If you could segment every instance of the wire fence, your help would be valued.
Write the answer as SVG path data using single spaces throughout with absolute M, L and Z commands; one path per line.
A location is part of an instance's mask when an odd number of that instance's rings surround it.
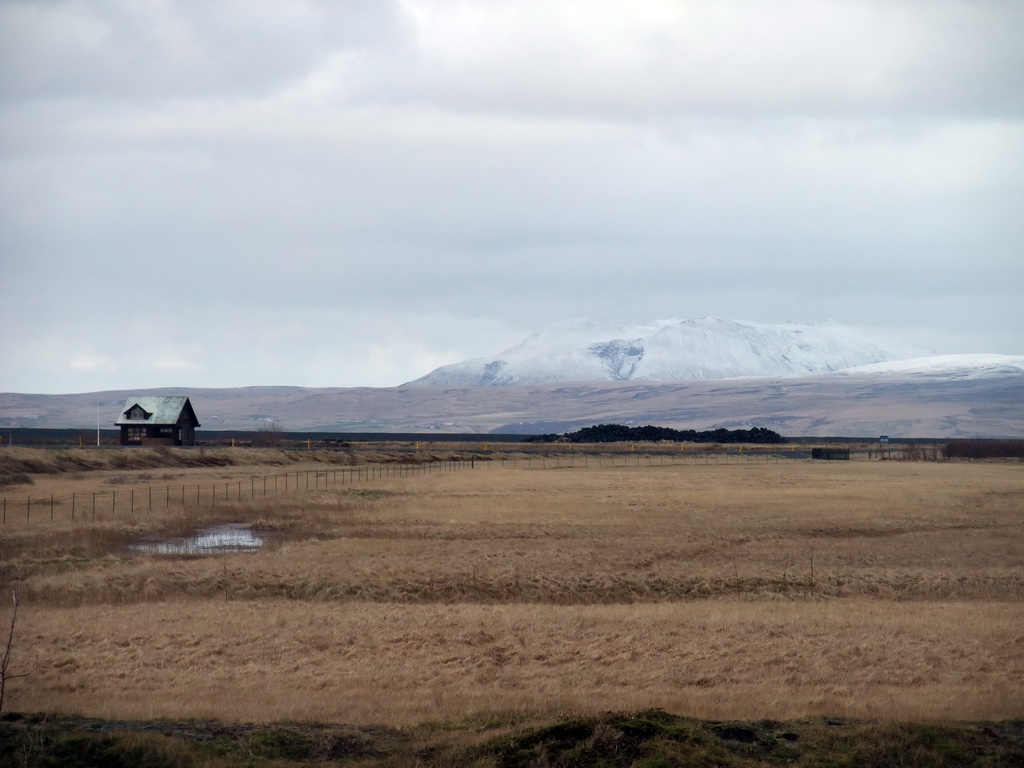
M 809 460 L 816 457 L 812 448 L 752 448 L 748 447 L 722 448 L 651 448 L 643 446 L 605 451 L 592 445 L 567 447 L 558 452 L 503 455 L 499 452 L 486 454 L 491 463 L 503 466 L 535 468 L 602 467 L 693 465 L 759 464 Z M 886 451 L 859 449 L 846 451 L 842 457 L 832 455 L 822 458 L 861 461 L 901 458 L 902 454 Z
M 810 459 L 813 451 L 808 448 L 706 448 L 687 450 L 649 450 L 633 445 L 625 449 L 605 452 L 594 446 L 572 448 L 566 445 L 557 453 L 505 455 L 485 443 L 483 449 L 486 453 L 475 458 L 442 460 L 412 463 L 367 464 L 348 468 L 311 469 L 265 475 L 253 475 L 243 480 L 221 483 L 171 485 L 20 498 L 3 497 L 0 524 L 37 520 L 103 521 L 146 512 L 223 504 L 299 491 L 327 489 L 369 481 L 417 476 L 475 467 L 477 459 L 484 466 L 496 468 L 557 469 L 563 468 L 742 464 L 783 462 Z M 871 460 L 906 457 L 887 449 L 861 449 L 847 452 L 847 460 Z
M 55 522 L 59 520 L 82 521 L 116 520 L 118 516 L 127 517 L 136 513 L 224 504 L 301 491 L 326 490 L 369 481 L 412 477 L 473 468 L 476 461 L 470 460 L 447 460 L 409 464 L 364 465 L 350 468 L 300 470 L 268 475 L 252 475 L 245 479 L 225 483 L 154 486 L 117 490 L 18 498 L 2 497 L 2 524 L 43 519 Z

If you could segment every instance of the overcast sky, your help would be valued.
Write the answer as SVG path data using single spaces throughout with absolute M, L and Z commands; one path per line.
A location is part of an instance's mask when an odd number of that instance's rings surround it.
M 50 393 L 164 386 L 394 386 L 461 359 L 492 355 L 557 320 L 596 316 L 633 323 L 708 315 L 765 322 L 838 320 L 930 351 L 1024 354 L 1024 6 L 1020 0 L 349 0 L 179 0 L 0 0 L 0 391 Z

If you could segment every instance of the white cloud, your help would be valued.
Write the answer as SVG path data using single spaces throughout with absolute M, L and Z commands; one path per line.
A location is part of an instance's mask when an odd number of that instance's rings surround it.
M 117 365 L 108 357 L 100 355 L 86 354 L 77 354 L 68 361 L 67 366 L 69 370 L 76 373 L 93 372 L 101 372 L 110 373 L 116 371 Z
M 407 60 L 368 83 L 366 94 L 383 85 L 383 97 L 438 100 L 467 108 L 564 114 L 581 111 L 614 116 L 658 116 L 666 113 L 783 114 L 813 115 L 985 111 L 1020 113 L 1022 105 L 1014 74 L 1024 61 L 1014 30 L 1024 18 L 1024 8 L 1005 3 L 943 3 L 788 0 L 772 3 L 744 0 L 717 2 L 579 2 L 574 0 L 518 2 L 417 0 L 401 3 L 415 31 L 415 45 Z

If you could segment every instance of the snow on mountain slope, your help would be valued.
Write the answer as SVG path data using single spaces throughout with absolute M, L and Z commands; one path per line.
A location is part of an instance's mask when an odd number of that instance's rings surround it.
M 1024 356 L 1017 356 L 993 354 L 954 354 L 904 359 L 852 367 L 838 371 L 836 375 L 852 375 L 927 376 L 939 378 L 969 378 L 973 379 L 1005 376 L 1024 375 Z
M 443 386 L 491 386 L 530 385 L 575 381 L 671 381 L 751 377 L 796 376 L 831 372 L 854 366 L 888 362 L 907 357 L 905 352 L 885 347 L 844 326 L 831 321 L 821 324 L 765 324 L 716 318 L 661 320 L 648 325 L 627 325 L 610 321 L 581 319 L 555 323 L 492 359 L 480 358 L 444 366 L 409 384 Z

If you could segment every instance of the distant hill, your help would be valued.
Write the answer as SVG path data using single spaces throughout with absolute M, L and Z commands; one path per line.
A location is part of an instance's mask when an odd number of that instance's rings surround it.
M 256 430 L 272 426 L 286 431 L 446 433 L 486 434 L 493 432 L 529 434 L 564 433 L 603 423 L 702 430 L 764 427 L 788 436 L 1024 438 L 1024 357 L 994 356 L 952 356 L 958 359 L 906 361 L 809 376 L 673 382 L 613 381 L 515 386 L 408 386 L 393 388 L 355 388 L 252 387 L 223 389 L 182 388 L 55 395 L 0 393 L 0 437 L 7 443 L 4 427 L 42 427 L 82 429 L 86 445 L 98 421 L 109 430 L 130 395 L 188 394 L 204 430 Z
M 224 389 L 168 388 L 59 395 L 0 393 L 0 437 L 5 426 L 92 430 L 112 427 L 128 397 L 143 395 L 189 395 L 203 429 L 370 433 L 565 433 L 597 424 L 652 425 L 681 430 L 748 429 L 759 426 L 789 436 L 1024 438 L 1024 355 L 950 355 L 923 357 L 884 345 L 836 323 L 770 325 L 712 318 L 667 320 L 640 327 L 586 319 L 553 324 L 496 357 L 446 365 L 413 382 L 395 388 L 318 388 L 263 386 Z

